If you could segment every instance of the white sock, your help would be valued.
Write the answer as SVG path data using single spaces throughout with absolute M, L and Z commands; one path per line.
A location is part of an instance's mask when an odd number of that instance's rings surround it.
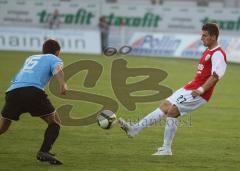
M 134 126 L 135 130 L 139 132 L 140 131 L 145 128 L 155 123 L 159 122 L 162 117 L 163 115 L 164 117 L 164 112 L 159 108 L 156 109 L 152 112 L 150 113 L 142 119 L 137 123 Z
M 167 117 L 166 120 L 166 122 L 164 136 L 164 141 L 163 146 L 166 147 L 171 148 L 171 146 L 175 133 L 177 129 L 178 122 L 177 118 Z

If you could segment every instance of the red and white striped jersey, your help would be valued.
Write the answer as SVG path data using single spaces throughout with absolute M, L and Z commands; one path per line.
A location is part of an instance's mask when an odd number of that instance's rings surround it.
M 193 90 L 198 88 L 204 84 L 207 80 L 214 72 L 218 75 L 219 79 L 224 75 L 226 69 L 227 63 L 226 55 L 224 51 L 221 47 L 217 46 L 217 47 L 211 50 L 207 49 L 204 51 L 200 59 L 196 75 L 195 76 L 194 80 L 193 80 L 184 86 L 184 89 L 189 90 Z M 201 97 L 208 101 L 210 98 L 213 92 L 215 85 L 214 85 L 202 94 Z

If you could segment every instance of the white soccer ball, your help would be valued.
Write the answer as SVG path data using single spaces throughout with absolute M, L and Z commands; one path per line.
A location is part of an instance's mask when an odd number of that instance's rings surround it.
M 109 110 L 104 110 L 100 112 L 97 116 L 97 122 L 100 127 L 104 129 L 108 129 L 112 128 L 115 123 L 116 123 L 117 119 L 116 114 Z

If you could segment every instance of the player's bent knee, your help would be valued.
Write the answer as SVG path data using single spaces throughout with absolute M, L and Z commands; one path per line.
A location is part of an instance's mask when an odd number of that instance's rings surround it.
M 164 102 L 160 104 L 160 108 L 166 115 L 171 106 L 171 103 L 165 100 Z
M 50 124 L 49 123 L 49 127 L 52 127 L 57 130 L 60 130 L 60 126 L 61 128 L 60 124 L 59 124 L 55 122 Z
M 176 105 L 172 105 L 167 112 L 166 116 L 167 114 L 167 117 L 171 117 L 176 118 L 180 116 L 180 113 L 178 107 Z
M 169 117 L 174 118 L 178 118 L 180 115 L 176 113 L 167 113 L 166 116 Z

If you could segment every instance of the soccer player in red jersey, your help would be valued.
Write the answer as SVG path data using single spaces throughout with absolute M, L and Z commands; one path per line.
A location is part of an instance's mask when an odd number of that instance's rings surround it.
M 216 84 L 223 76 L 225 72 L 227 66 L 226 55 L 224 51 L 218 44 L 219 29 L 217 25 L 213 23 L 207 23 L 202 26 L 202 34 L 201 39 L 206 49 L 203 53 L 200 59 L 195 77 L 193 80 L 176 91 L 162 103 L 161 103 L 159 108 L 156 109 L 152 112 L 147 115 L 137 123 L 133 125 L 121 118 L 118 119 L 122 129 L 126 132 L 129 137 L 133 137 L 137 135 L 140 131 L 149 126 L 159 121 L 166 114 L 166 122 L 164 136 L 164 141 L 162 146 L 152 155 L 172 155 L 171 147 L 174 136 L 177 129 L 177 118 L 191 112 L 196 109 L 202 106 L 210 100 Z

